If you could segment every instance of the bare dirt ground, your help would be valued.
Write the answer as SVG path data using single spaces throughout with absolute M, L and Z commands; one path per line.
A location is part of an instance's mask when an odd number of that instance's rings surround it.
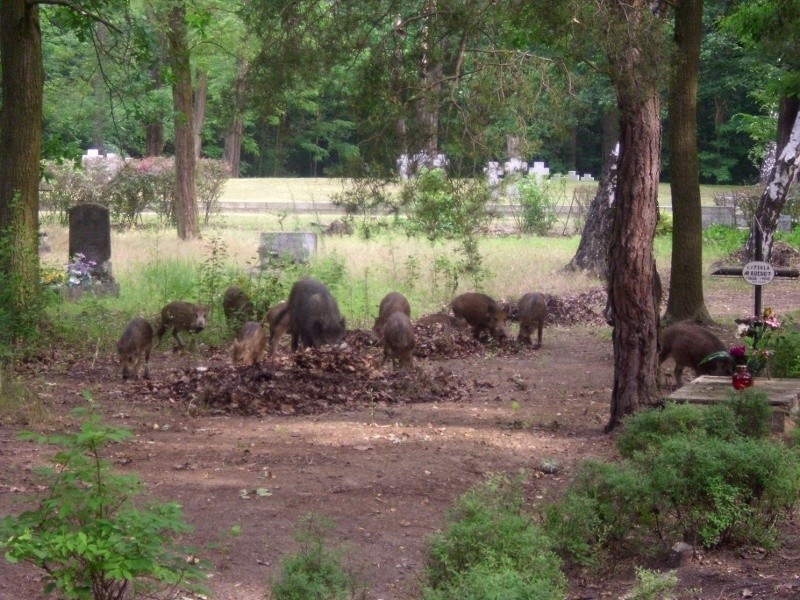
M 380 349 L 370 346 L 365 333 L 351 333 L 343 361 L 325 353 L 291 357 L 287 351 L 248 370 L 230 367 L 227 348 L 211 349 L 201 344 L 194 352 L 173 354 L 165 341 L 153 357 L 151 381 L 123 382 L 114 356 L 69 356 L 59 352 L 18 370 L 45 402 L 51 417 L 41 428 L 46 432 L 62 431 L 75 425 L 69 410 L 84 403 L 81 391 L 89 389 L 106 421 L 132 430 L 133 438 L 112 448 L 112 461 L 121 472 L 137 472 L 156 498 L 179 501 L 194 532 L 181 541 L 199 547 L 201 555 L 213 564 L 207 584 L 215 599 L 246 600 L 268 598 L 269 580 L 277 575 L 281 558 L 298 548 L 292 536 L 301 518 L 310 513 L 321 514 L 337 524 L 330 543 L 344 545 L 347 565 L 365 582 L 365 599 L 399 600 L 417 598 L 428 536 L 443 525 L 445 512 L 458 496 L 493 473 L 528 472 L 525 494 L 530 512 L 558 495 L 581 461 L 589 457 L 614 459 L 614 438 L 601 432 L 608 418 L 613 372 L 610 329 L 590 317 L 582 323 L 547 327 L 542 349 L 524 347 L 474 348 L 467 342 L 453 347 L 454 358 L 428 348 L 428 357 L 417 359 L 411 374 L 395 374 L 380 364 Z M 678 572 L 680 598 L 800 598 L 800 524 L 795 520 L 786 527 L 784 544 L 773 552 L 751 549 L 702 553 Z M 0 515 L 24 510 L 27 495 L 39 492 L 31 469 L 43 463 L 50 449 L 17 440 L 18 425 L 0 425 Z M 752 288 L 738 281 L 716 278 L 708 283 L 706 301 L 726 341 L 733 342 L 733 318 L 751 314 Z M 623 598 L 635 581 L 632 562 L 618 562 L 599 574 L 570 573 L 570 599 Z M 31 567 L 0 562 L 0 599 L 41 598 L 40 573 Z M 781 313 L 799 308 L 799 283 L 782 281 L 765 288 L 763 303 Z M 301 380 L 316 373 L 311 385 L 282 387 L 286 379 Z M 658 560 L 645 566 L 665 569 Z M 237 525 L 242 535 L 228 534 Z M 266 487 L 269 496 L 254 493 Z

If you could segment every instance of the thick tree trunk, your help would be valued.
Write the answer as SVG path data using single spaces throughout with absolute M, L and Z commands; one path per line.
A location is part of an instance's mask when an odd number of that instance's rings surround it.
M 230 122 L 224 138 L 224 145 L 223 158 L 229 165 L 231 178 L 239 178 L 241 171 L 241 148 L 243 136 L 243 127 L 246 98 L 246 88 L 248 64 L 240 57 L 237 61 L 237 74 L 233 86 L 233 108 Z
M 0 57 L 2 61 L 0 123 L 0 274 L 5 279 L 2 297 L 12 305 L 0 308 L 9 311 L 12 319 L 29 318 L 29 324 L 38 319 L 37 309 L 40 297 L 38 243 L 38 194 L 43 92 L 43 69 L 41 37 L 38 6 L 22 0 L 0 0 Z
M 710 323 L 711 319 L 704 302 L 702 260 L 702 220 L 697 147 L 696 110 L 700 54 L 703 0 L 683 0 L 675 4 L 675 27 L 674 38 L 676 43 L 669 97 L 670 180 L 673 214 L 671 273 L 668 304 L 665 316 L 666 323 L 682 320 L 689 320 L 701 323 Z
M 198 209 L 195 182 L 196 163 L 195 158 L 193 120 L 193 101 L 189 50 L 187 41 L 185 5 L 180 1 L 170 9 L 168 38 L 173 79 L 172 90 L 174 111 L 176 188 L 176 205 L 175 209 L 178 236 L 184 240 L 200 238 Z
M 766 261 L 770 260 L 777 223 L 785 204 L 789 186 L 797 177 L 800 158 L 800 99 L 796 97 L 782 99 L 779 106 L 778 139 L 778 147 L 777 156 L 755 214 L 755 219 L 762 229 L 763 237 L 764 256 Z M 752 227 L 745 250 L 747 256 L 753 256 L 755 245 L 755 231 Z
M 657 71 L 648 61 L 657 59 L 658 54 L 649 52 L 643 45 L 656 43 L 652 19 L 659 17 L 644 0 L 609 0 L 617 38 L 609 47 L 609 58 L 620 114 L 620 153 L 617 189 L 609 254 L 609 290 L 608 309 L 613 316 L 614 379 L 609 420 L 606 426 L 607 433 L 621 424 L 623 418 L 642 407 L 658 404 L 657 380 L 658 318 L 661 289 L 653 255 L 653 241 L 658 215 L 657 201 L 662 137 Z
M 657 355 L 659 286 L 653 255 L 653 240 L 658 214 L 657 201 L 661 148 L 660 104 L 657 91 L 653 90 L 650 98 L 644 101 L 635 100 L 629 104 L 623 99 L 620 106 L 621 151 L 616 201 L 609 255 L 609 304 L 614 316 L 613 340 L 615 369 L 610 418 L 605 430 L 609 431 L 621 423 L 622 418 L 640 407 L 657 403 Z
M 101 69 L 98 68 L 95 72 L 92 81 L 94 100 L 92 124 L 92 147 L 98 150 L 100 155 L 105 155 L 105 148 L 104 144 L 105 134 L 105 110 L 104 106 L 106 97 L 105 83 Z M 96 35 L 98 44 L 103 45 L 106 35 L 106 26 L 99 22 L 96 26 Z
M 201 133 L 205 120 L 208 86 L 208 73 L 203 70 L 198 71 L 193 94 L 193 127 L 194 149 L 195 159 L 199 160 L 201 152 Z
M 564 269 L 585 271 L 605 280 L 608 276 L 608 259 L 613 217 L 613 206 L 616 192 L 618 168 L 618 148 L 613 148 L 604 161 L 604 169 L 600 179 L 596 194 L 589 207 L 579 246 L 574 256 Z

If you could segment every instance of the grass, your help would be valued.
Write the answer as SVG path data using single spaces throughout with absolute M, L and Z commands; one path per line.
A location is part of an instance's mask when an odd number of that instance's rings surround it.
M 222 202 L 305 203 L 328 203 L 333 195 L 341 192 L 348 180 L 336 178 L 240 178 L 227 180 L 221 199 Z M 713 205 L 714 194 L 737 188 L 742 186 L 710 185 L 700 185 L 701 203 L 705 205 Z M 595 187 L 597 182 L 567 182 L 565 199 L 561 203 L 569 204 L 577 187 Z M 672 205 L 670 185 L 662 182 L 659 186 L 659 202 L 662 207 L 668 207 Z

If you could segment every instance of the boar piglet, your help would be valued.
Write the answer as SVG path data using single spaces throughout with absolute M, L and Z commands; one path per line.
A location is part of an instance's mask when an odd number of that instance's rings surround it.
M 252 321 L 248 321 L 243 326 L 233 343 L 233 360 L 234 364 L 248 366 L 256 363 L 260 360 L 267 345 L 267 338 L 260 323 Z
M 412 356 L 415 344 L 413 327 L 410 319 L 404 312 L 394 312 L 389 315 L 381 327 L 381 331 L 380 336 L 383 342 L 384 354 L 383 362 L 391 358 L 393 363 L 397 360 L 400 368 L 410 367 L 412 362 Z
M 518 304 L 520 326 L 517 340 L 522 343 L 532 344 L 531 336 L 535 327 L 537 332 L 537 347 L 541 347 L 542 341 L 543 328 L 547 317 L 547 304 L 544 295 L 532 292 L 524 294 Z
M 164 306 L 161 312 L 161 321 L 157 332 L 158 344 L 160 344 L 162 337 L 167 330 L 172 329 L 171 334 L 176 339 L 178 349 L 183 349 L 184 345 L 179 335 L 179 331 L 187 331 L 191 333 L 197 333 L 201 331 L 205 328 L 210 309 L 208 306 L 204 306 L 182 301 L 174 301 Z
M 282 301 L 269 308 L 266 315 L 266 319 L 269 329 L 269 354 L 273 355 L 282 337 L 289 332 L 290 326 L 290 314 L 288 310 L 288 301 Z
M 136 380 L 139 376 L 139 372 L 143 363 L 143 378 L 150 378 L 149 365 L 153 342 L 153 328 L 147 319 L 137 317 L 131 320 L 127 325 L 117 345 L 117 349 L 122 366 L 122 379 L 126 380 L 130 378 Z
M 410 317 L 411 312 L 409 303 L 406 297 L 402 294 L 398 292 L 390 292 L 380 301 L 378 316 L 375 320 L 373 328 L 373 333 L 380 338 L 380 332 L 389 316 L 395 312 L 400 312 Z

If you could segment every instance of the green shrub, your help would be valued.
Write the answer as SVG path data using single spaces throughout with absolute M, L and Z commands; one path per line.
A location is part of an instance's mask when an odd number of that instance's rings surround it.
M 678 583 L 678 579 L 675 571 L 670 571 L 665 573 L 661 573 L 644 568 L 636 567 L 636 573 L 637 583 L 627 597 L 630 600 L 657 600 L 661 599 L 668 600 Z
M 713 225 L 703 230 L 703 249 L 711 254 L 728 255 L 742 247 L 746 241 L 748 233 L 746 230 L 741 230 L 736 228 L 720 225 Z
M 546 235 L 558 219 L 555 211 L 559 197 L 564 195 L 566 183 L 564 179 L 548 178 L 543 178 L 536 176 L 531 176 L 511 180 L 511 185 L 516 187 L 515 192 L 509 194 L 510 204 L 515 205 L 514 217 L 521 232 L 539 235 Z
M 770 374 L 775 377 L 781 377 L 800 378 L 800 332 L 794 331 L 783 331 L 778 335 L 773 337 L 771 341 L 770 348 L 772 355 L 769 359 Z
M 355 582 L 342 566 L 340 552 L 326 548 L 325 535 L 333 528 L 332 523 L 315 515 L 308 515 L 303 521 L 295 536 L 301 547 L 300 551 L 285 558 L 282 562 L 280 578 L 271 585 L 272 599 L 277 600 L 342 600 L 352 597 L 352 593 L 355 588 Z
M 175 503 L 153 503 L 142 509 L 133 500 L 144 491 L 135 475 L 112 474 L 108 461 L 101 457 L 106 446 L 130 436 L 128 431 L 101 425 L 97 415 L 88 414 L 78 433 L 49 436 L 23 434 L 23 438 L 46 444 L 54 444 L 62 448 L 51 459 L 52 467 L 41 470 L 48 491 L 37 508 L 16 516 L 8 516 L 0 521 L 0 546 L 9 562 L 26 561 L 44 570 L 45 594 L 58 590 L 65 598 L 105 600 L 125 597 L 128 592 L 132 594 L 151 592 L 164 584 L 177 586 L 199 581 L 202 574 L 198 565 L 185 559 L 187 552 L 174 546 L 171 537 L 190 530 L 182 520 L 179 506 Z
M 562 598 L 566 588 L 565 578 L 560 569 L 560 561 L 551 548 L 550 542 L 538 527 L 520 513 L 522 498 L 520 481 L 504 477 L 495 477 L 484 484 L 466 492 L 449 512 L 444 531 L 432 536 L 426 569 L 426 585 L 423 590 L 423 597 L 428 599 L 461 598 Z
M 670 212 L 659 212 L 659 217 L 655 229 L 654 235 L 657 237 L 671 236 L 673 228 L 673 214 Z
M 624 426 L 619 433 L 616 440 L 617 447 L 623 457 L 632 458 L 636 452 L 646 452 L 655 447 L 659 446 L 666 440 L 676 435 L 689 433 L 702 428 L 703 416 L 702 409 L 694 405 L 683 403 L 667 402 L 663 408 L 657 408 L 641 410 L 627 417 L 624 421 Z

